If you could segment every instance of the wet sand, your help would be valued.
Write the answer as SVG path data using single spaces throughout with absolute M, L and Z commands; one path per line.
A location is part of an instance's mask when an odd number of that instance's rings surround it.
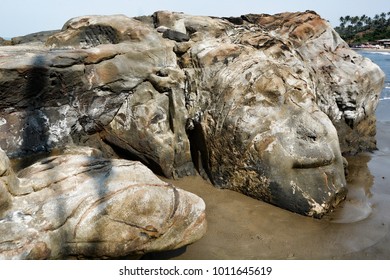
M 173 252 L 146 255 L 144 259 L 263 259 L 390 259 L 390 175 L 388 169 L 390 165 L 390 122 L 383 122 L 377 124 L 378 130 L 377 137 L 379 150 L 374 153 L 368 153 L 348 158 L 349 164 L 348 188 L 349 192 L 346 200 L 337 210 L 320 220 L 301 216 L 240 194 L 232 191 L 216 189 L 200 177 L 189 177 L 174 181 L 169 181 L 175 185 L 198 195 L 205 200 L 207 207 L 208 230 L 205 236 L 197 242 L 184 248 Z

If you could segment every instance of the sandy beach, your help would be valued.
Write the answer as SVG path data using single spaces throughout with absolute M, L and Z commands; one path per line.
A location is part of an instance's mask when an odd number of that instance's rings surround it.
M 205 200 L 207 207 L 208 231 L 202 239 L 186 248 L 171 252 L 151 254 L 144 257 L 146 259 L 390 259 L 390 253 L 390 187 L 390 177 L 387 170 L 390 163 L 390 122 L 378 122 L 378 151 L 348 158 L 349 164 L 348 188 L 349 193 L 345 202 L 335 211 L 321 220 L 301 216 L 253 199 L 232 191 L 217 189 L 199 177 L 189 177 L 174 181 L 169 181 L 179 187 L 197 194 Z

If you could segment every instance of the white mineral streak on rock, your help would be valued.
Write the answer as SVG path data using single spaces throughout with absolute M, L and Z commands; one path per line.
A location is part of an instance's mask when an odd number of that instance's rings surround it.
M 0 126 L 1 126 L 7 123 L 6 119 L 4 118 L 0 118 Z
M 313 216 L 320 215 L 330 206 L 324 203 L 322 204 L 321 205 L 314 200 L 309 194 L 300 188 L 297 184 L 292 181 L 291 180 L 291 184 L 293 191 L 293 195 L 297 195 L 295 194 L 298 193 L 304 197 L 307 201 L 309 204 L 311 208 L 309 211 L 309 216 Z

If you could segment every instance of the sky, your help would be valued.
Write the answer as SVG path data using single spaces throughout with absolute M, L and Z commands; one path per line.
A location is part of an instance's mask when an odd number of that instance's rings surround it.
M 357 16 L 366 15 L 372 17 L 376 14 L 390 11 L 390 0 L 279 0 L 225 0 L 221 1 L 205 0 L 188 1 L 182 0 L 68 0 L 0 0 L 0 37 L 8 38 L 46 30 L 60 29 L 67 20 L 73 17 L 85 15 L 100 15 L 123 14 L 130 16 L 151 15 L 154 11 L 163 10 L 168 10 L 197 15 L 224 16 L 238 16 L 249 13 L 264 13 L 273 14 L 288 11 L 292 12 L 297 11 L 314 10 L 334 26 L 339 24 L 339 18 L 346 15 Z

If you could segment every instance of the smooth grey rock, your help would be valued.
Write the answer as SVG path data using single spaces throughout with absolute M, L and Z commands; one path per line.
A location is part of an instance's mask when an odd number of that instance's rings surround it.
M 153 173 L 140 163 L 124 160 L 111 160 L 100 157 L 98 151 L 86 148 L 78 149 L 66 150 L 63 155 L 46 158 L 18 172 L 19 185 L 14 187 L 20 189 L 23 195 L 11 195 L 0 181 L 0 259 L 49 259 L 84 258 L 115 258 L 130 255 L 141 255 L 148 252 L 176 249 L 196 241 L 204 235 L 206 229 L 205 210 L 204 202 L 198 197 L 159 180 Z M 8 207 L 3 207 L 6 201 Z
M 46 42 L 47 39 L 54 34 L 59 32 L 61 30 L 53 30 L 49 31 L 46 31 L 38 32 L 22 36 L 14 37 L 11 40 L 11 44 L 14 45 L 30 43 L 43 42 L 43 43 Z

